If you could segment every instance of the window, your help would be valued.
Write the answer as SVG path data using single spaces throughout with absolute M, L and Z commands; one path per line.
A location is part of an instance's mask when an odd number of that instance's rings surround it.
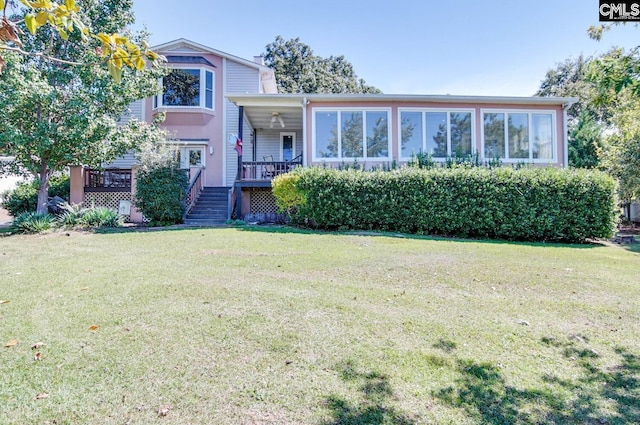
M 204 162 L 205 154 L 204 156 L 205 146 L 184 146 L 179 148 L 177 152 L 177 158 L 180 164 L 181 168 L 185 169 L 198 166 L 202 167 L 206 164 Z
M 555 112 L 506 111 L 483 111 L 483 147 L 485 159 L 498 158 L 506 160 L 540 162 L 554 161 L 556 157 L 554 132 Z
M 389 110 L 315 110 L 313 116 L 314 124 L 314 160 L 333 159 L 339 160 L 346 159 L 389 159 L 389 145 L 390 139 L 388 122 Z
M 163 94 L 156 97 L 154 106 L 175 108 L 188 107 L 204 108 L 214 110 L 214 74 L 212 70 L 201 69 L 177 68 L 171 70 L 169 74 L 162 79 Z
M 429 154 L 435 158 L 443 158 L 455 156 L 460 157 L 470 156 L 473 152 L 473 111 L 455 111 L 425 110 L 419 111 L 401 110 L 400 115 L 400 126 L 401 158 L 406 159 L 421 152 Z

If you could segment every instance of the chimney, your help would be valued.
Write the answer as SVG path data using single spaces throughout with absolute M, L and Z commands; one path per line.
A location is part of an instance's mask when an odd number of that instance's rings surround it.
M 264 57 L 261 55 L 259 56 L 254 56 L 254 62 L 262 66 L 266 65 L 265 64 L 264 61 Z

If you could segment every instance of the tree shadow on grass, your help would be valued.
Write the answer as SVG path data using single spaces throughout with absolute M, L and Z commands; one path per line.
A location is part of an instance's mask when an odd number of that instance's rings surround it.
M 505 424 L 530 425 L 543 423 L 560 424 L 599 424 L 616 425 L 640 423 L 640 357 L 624 349 L 616 349 L 617 365 L 604 367 L 599 365 L 600 355 L 586 346 L 584 339 L 580 338 L 561 342 L 552 338 L 543 338 L 542 344 L 553 349 L 568 362 L 567 367 L 577 367 L 579 377 L 571 380 L 564 380 L 552 375 L 542 377 L 545 389 L 519 389 L 507 384 L 498 366 L 487 363 L 479 363 L 467 360 L 457 360 L 457 369 L 460 376 L 455 384 L 437 392 L 435 396 L 450 406 L 462 409 L 480 424 Z
M 327 422 L 323 422 L 323 425 L 411 425 L 417 423 L 410 416 L 399 411 L 389 405 L 393 401 L 394 395 L 388 377 L 377 372 L 361 372 L 357 370 L 352 362 L 346 362 L 338 366 L 342 379 L 346 382 L 359 384 L 359 390 L 361 394 L 361 400 L 358 404 L 352 403 L 336 395 L 329 396 L 326 401 L 326 406 L 331 410 L 333 418 Z

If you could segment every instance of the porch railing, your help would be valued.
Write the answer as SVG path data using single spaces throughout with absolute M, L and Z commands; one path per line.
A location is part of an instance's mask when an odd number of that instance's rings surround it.
M 286 173 L 298 167 L 302 166 L 302 156 L 300 155 L 289 161 L 243 161 L 242 164 L 241 180 L 272 180 L 275 176 Z
M 183 215 L 183 219 L 186 219 L 187 214 L 189 213 L 195 204 L 201 192 L 202 188 L 202 168 L 200 168 L 192 180 L 187 189 L 185 203 L 185 207 Z
M 85 192 L 120 192 L 131 191 L 131 169 L 105 169 L 103 170 L 87 169 L 84 174 L 84 188 Z

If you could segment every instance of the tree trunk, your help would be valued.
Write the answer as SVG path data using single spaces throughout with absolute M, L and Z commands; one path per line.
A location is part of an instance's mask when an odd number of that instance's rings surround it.
M 39 175 L 40 183 L 38 191 L 37 210 L 38 213 L 47 213 L 48 211 L 47 207 L 48 199 L 48 192 L 50 180 L 50 176 L 51 172 L 46 165 L 43 165 L 40 170 Z

